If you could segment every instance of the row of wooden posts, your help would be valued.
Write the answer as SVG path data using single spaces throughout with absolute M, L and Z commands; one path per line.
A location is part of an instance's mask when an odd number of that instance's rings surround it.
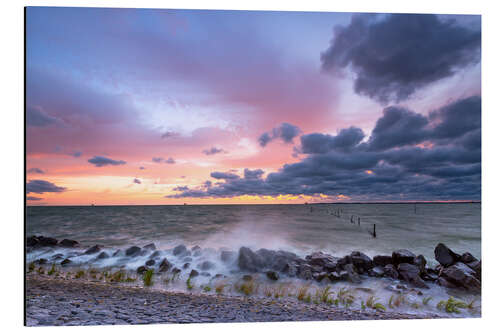
M 340 208 L 333 211 L 330 211 L 330 215 L 333 215 L 340 218 L 343 211 L 341 208 Z M 369 233 L 373 236 L 372 237 L 376 238 L 376 224 L 373 224 L 373 232 L 371 232 Z M 351 216 L 350 222 L 353 224 L 355 223 L 355 217 L 356 216 L 352 215 Z M 358 218 L 358 225 L 359 227 L 361 223 L 361 219 L 359 216 Z M 310 212 L 313 212 L 313 208 L 314 207 L 310 206 Z M 416 208 L 415 209 L 416 211 Z

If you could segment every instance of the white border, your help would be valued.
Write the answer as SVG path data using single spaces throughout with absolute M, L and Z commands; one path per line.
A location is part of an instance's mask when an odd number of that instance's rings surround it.
M 499 273 L 497 259 L 500 230 L 495 195 L 500 187 L 497 174 L 500 170 L 498 148 L 499 105 L 498 101 L 499 53 L 498 33 L 500 29 L 500 19 L 497 2 L 484 0 L 467 1 L 443 0 L 400 1 L 394 0 L 305 1 L 283 0 L 258 0 L 239 2 L 218 0 L 204 1 L 114 0 L 102 1 L 78 0 L 70 1 L 56 0 L 36 1 L 38 0 L 4 2 L 1 12 L 1 75 L 2 153 L 2 178 L 6 184 L 1 192 L 2 213 L 0 217 L 3 233 L 0 241 L 1 249 L 2 269 L 0 274 L 2 291 L 0 299 L 1 326 L 7 331 L 31 329 L 22 327 L 23 305 L 23 253 L 22 249 L 23 235 L 23 111 L 23 6 L 56 6 L 174 8 L 188 8 L 319 11 L 370 12 L 452 13 L 457 14 L 482 14 L 483 30 L 482 66 L 483 84 L 483 182 L 483 216 L 482 220 L 483 234 L 483 260 L 487 263 L 483 268 L 483 319 L 346 322 L 300 322 L 247 324 L 215 324 L 123 326 L 81 327 L 64 328 L 65 331 L 92 331 L 100 332 L 172 330 L 176 332 L 231 332 L 236 329 L 242 332 L 253 332 L 257 330 L 300 332 L 312 330 L 319 332 L 342 330 L 353 332 L 403 331 L 407 332 L 464 331 L 472 332 L 487 331 L 497 322 L 499 293 L 497 277 Z M 36 332 L 49 332 L 57 328 L 37 328 Z

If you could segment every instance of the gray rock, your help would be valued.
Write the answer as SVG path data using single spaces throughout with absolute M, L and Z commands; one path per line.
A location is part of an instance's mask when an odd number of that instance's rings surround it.
M 181 244 L 181 245 L 176 246 L 173 250 L 173 255 L 178 256 L 185 256 L 187 252 L 187 250 L 186 246 Z
M 77 247 L 79 243 L 77 241 L 68 239 L 63 239 L 63 240 L 59 242 L 59 246 L 64 247 L 70 248 Z
M 35 245 L 46 247 L 52 247 L 57 245 L 58 244 L 58 240 L 54 238 L 50 237 L 38 236 L 37 239 L 38 239 L 38 243 Z
M 399 274 L 394 265 L 390 264 L 389 264 L 385 266 L 384 267 L 384 276 L 394 279 L 398 279 L 399 275 Z
M 157 251 L 157 250 L 153 252 L 149 257 L 151 259 L 153 259 L 159 257 L 161 253 L 159 252 L 161 251 Z
M 221 260 L 226 263 L 229 262 L 233 261 L 236 257 L 236 253 L 233 251 L 228 251 L 225 250 L 221 251 Z
M 175 274 L 179 274 L 181 271 L 179 268 L 175 267 L 172 269 L 172 273 Z
M 363 271 L 367 271 L 373 267 L 373 263 L 370 257 L 369 257 L 365 254 L 358 251 L 356 251 L 351 253 L 351 259 L 354 266 L 358 269 L 362 269 Z
M 159 266 L 159 272 L 165 272 L 169 270 L 172 265 L 171 264 L 165 257 L 160 263 Z
M 393 265 L 397 266 L 400 264 L 404 263 L 413 264 L 414 260 L 416 256 L 411 252 L 405 249 L 401 249 L 392 253 L 392 261 Z
M 204 271 L 206 271 L 214 268 L 215 266 L 215 264 L 209 261 L 206 261 L 202 262 L 199 266 L 200 269 Z
M 183 268 L 184 269 L 188 269 L 190 267 L 190 263 L 188 262 L 186 263 L 184 263 Z
M 121 255 L 122 251 L 118 249 L 119 250 L 117 250 L 113 253 L 112 257 L 115 257 Z
M 242 279 L 245 281 L 249 281 L 253 280 L 253 277 L 250 275 L 243 275 Z
M 399 275 L 401 279 L 410 283 L 416 287 L 421 288 L 429 288 L 421 278 L 420 275 L 420 268 L 415 265 L 410 264 L 406 263 L 401 263 L 398 267 L 398 269 Z
M 271 280 L 276 281 L 279 279 L 279 274 L 277 272 L 273 271 L 267 271 L 266 274 L 267 278 Z
M 148 270 L 145 266 L 139 266 L 136 271 L 138 275 L 139 274 L 142 274 Z
M 156 247 L 154 243 L 151 243 L 146 245 L 142 248 L 145 250 L 149 250 L 152 251 L 156 250 Z
M 43 258 L 41 258 L 34 261 L 35 265 L 36 264 L 42 265 L 47 263 L 48 262 L 47 259 Z
M 439 277 L 437 280 L 437 284 L 443 287 L 453 289 L 457 288 L 458 286 L 453 283 L 450 281 L 449 281 L 443 277 Z
M 344 264 L 344 269 L 347 273 L 347 280 L 352 283 L 359 284 L 361 283 L 361 280 L 358 274 L 355 269 L 353 264 L 346 264 L 345 266 Z
M 84 253 L 86 255 L 94 254 L 100 251 L 101 251 L 101 246 L 97 245 L 95 245 L 87 249 Z
M 60 253 L 56 254 L 51 257 L 51 260 L 58 260 L 63 258 L 63 255 Z
M 153 259 L 148 259 L 150 260 L 146 261 L 145 265 L 148 266 L 153 266 L 155 264 L 155 260 Z
M 298 270 L 297 277 L 304 280 L 309 280 L 313 278 L 312 274 L 312 270 L 310 265 L 306 264 L 301 264 L 298 268 Z
M 110 257 L 107 253 L 103 251 L 103 252 L 100 253 L 97 257 L 98 260 L 106 259 Z
M 481 261 L 476 261 L 478 260 L 471 262 L 467 264 L 467 265 L 475 271 L 476 275 L 476 276 L 480 281 L 481 279 Z
M 373 277 L 383 277 L 385 273 L 385 271 L 383 267 L 379 266 L 375 266 L 368 271 L 368 275 L 372 276 Z
M 138 256 L 141 252 L 141 248 L 140 248 L 136 246 L 131 246 L 133 247 L 129 247 L 125 252 L 126 256 L 130 256 L 133 257 Z
M 287 263 L 282 271 L 282 273 L 283 273 L 291 277 L 293 277 L 297 276 L 298 270 L 298 265 L 294 263 Z
M 466 264 L 472 263 L 473 262 L 478 260 L 473 256 L 473 255 L 468 252 L 464 252 L 460 257 L 459 261 L 460 261 Z
M 242 247 L 239 249 L 238 260 L 238 266 L 241 270 L 245 271 L 256 272 L 264 267 L 264 261 L 262 257 L 246 247 Z
M 64 259 L 61 263 L 60 262 L 61 266 L 65 266 L 70 264 L 73 262 L 69 259 L 68 258 Z
M 332 272 L 327 274 L 328 277 L 331 282 L 335 282 L 342 281 L 343 279 L 340 273 L 338 272 Z M 345 276 L 347 277 L 347 273 L 346 271 L 342 271 L 346 274 Z
M 478 292 L 481 290 L 481 282 L 475 276 L 476 272 L 471 268 L 465 264 L 460 262 L 457 262 L 451 266 L 444 268 L 442 272 L 442 276 L 448 281 L 454 284 L 462 287 L 469 291 Z
M 196 245 L 192 247 L 191 250 L 193 252 L 202 250 L 201 249 L 201 247 L 197 245 Z
M 339 263 L 339 258 L 334 257 L 328 254 L 326 254 L 322 252 L 315 252 L 310 255 L 306 256 L 306 259 L 309 265 L 322 267 L 325 271 L 331 272 L 336 270 Z
M 419 268 L 420 272 L 421 273 L 425 272 L 425 270 L 427 262 L 424 256 L 423 255 L 419 255 L 415 257 L 413 264 L 417 266 Z
M 392 256 L 382 255 L 377 255 L 373 257 L 373 262 L 374 266 L 379 266 L 383 267 L 389 264 L 392 264 Z
M 329 273 L 325 272 L 320 272 L 318 273 L 313 273 L 313 279 L 317 281 L 318 282 L 320 282 L 327 277 Z
M 434 250 L 435 258 L 443 267 L 447 267 L 452 265 L 461 258 L 460 257 L 460 256 L 454 252 L 445 245 L 443 243 L 439 243 Z
M 194 269 L 190 271 L 189 277 L 191 278 L 195 277 L 199 275 L 199 272 L 196 270 Z

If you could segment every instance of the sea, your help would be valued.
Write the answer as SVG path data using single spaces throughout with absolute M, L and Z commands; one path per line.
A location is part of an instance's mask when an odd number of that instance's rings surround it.
M 136 206 L 27 206 L 26 234 L 50 236 L 60 240 L 65 238 L 77 240 L 84 248 L 100 244 L 111 257 L 97 262 L 92 256 L 81 256 L 73 258 L 74 262 L 101 268 L 124 268 L 133 271 L 145 262 L 146 256 L 126 261 L 120 257 L 112 257 L 114 251 L 135 245 L 141 247 L 153 242 L 162 255 L 178 267 L 185 263 L 171 254 L 174 247 L 183 243 L 188 249 L 198 245 L 206 252 L 199 258 L 192 258 L 191 267 L 197 267 L 203 260 L 215 263 L 208 277 L 199 277 L 200 285 L 210 283 L 212 277 L 218 273 L 237 280 L 243 272 L 238 271 L 236 264 L 230 266 L 220 261 L 220 252 L 225 249 L 237 252 L 242 245 L 257 250 L 261 248 L 291 251 L 302 257 L 315 251 L 320 251 L 340 257 L 357 250 L 371 256 L 382 254 L 390 255 L 394 250 L 407 249 L 416 254 L 424 255 L 429 265 L 435 266 L 434 249 L 438 243 L 443 243 L 457 253 L 469 252 L 477 258 L 481 259 L 481 203 L 381 203 L 359 204 L 336 203 L 332 204 L 270 205 L 184 205 Z M 408 306 L 407 312 L 437 311 L 436 302 L 450 296 L 448 291 L 436 285 L 427 292 L 434 298 L 427 306 Z M 391 295 L 388 286 L 391 282 L 384 279 L 368 279 L 362 283 L 365 287 L 377 290 L 377 297 L 386 301 Z M 40 258 L 51 259 L 58 253 L 66 254 L 71 250 L 55 249 L 27 253 L 27 262 Z M 480 308 L 480 299 L 470 295 L 454 295 L 476 303 Z M 372 234 L 375 225 L 376 237 Z M 162 286 L 167 289 L 173 286 Z

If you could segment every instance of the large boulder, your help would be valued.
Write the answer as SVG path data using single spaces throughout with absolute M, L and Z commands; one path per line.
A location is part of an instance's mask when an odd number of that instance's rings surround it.
M 355 269 L 353 264 L 348 264 L 344 265 L 344 270 L 347 274 L 347 280 L 352 283 L 359 284 L 361 283 L 361 280 L 358 274 Z
M 471 268 L 465 264 L 460 262 L 456 263 L 443 269 L 442 273 L 442 277 L 456 285 L 464 288 L 469 291 L 478 292 L 481 290 L 481 284 L 480 280 L 476 278 L 476 272 Z
M 139 274 L 144 274 L 148 269 L 144 266 L 139 266 L 136 271 L 138 275 Z
M 322 269 L 328 272 L 331 272 L 336 270 L 340 259 L 324 253 L 322 252 L 315 252 L 310 255 L 306 256 L 306 260 L 309 265 L 322 267 Z M 352 262 L 351 260 L 348 261 Z
M 464 252 L 460 257 L 459 261 L 464 263 L 467 264 L 471 263 L 478 260 L 473 256 L 473 255 L 468 252 Z
M 394 279 L 398 279 L 399 275 L 398 271 L 397 270 L 394 265 L 390 264 L 384 266 L 384 276 Z
M 238 260 L 238 265 L 241 270 L 245 271 L 256 272 L 262 269 L 265 263 L 263 258 L 259 255 L 255 253 L 250 249 L 246 247 L 242 247 L 239 249 Z
M 28 237 L 26 241 L 26 245 L 29 247 L 31 247 L 36 246 L 39 242 L 39 240 L 37 236 L 33 235 L 33 236 Z
M 151 259 L 153 259 L 159 257 L 161 253 L 159 253 L 161 252 L 157 250 L 153 252 L 149 257 Z
M 98 252 L 102 250 L 100 249 L 102 249 L 100 245 L 95 245 L 87 249 L 84 253 L 84 255 L 88 255 L 97 253 Z
M 368 275 L 374 277 L 382 277 L 385 275 L 385 271 L 383 267 L 379 266 L 376 266 L 368 270 Z
M 263 261 L 263 265 L 267 268 L 271 268 L 272 270 L 281 271 L 285 268 L 288 263 L 295 261 L 298 257 L 293 253 L 285 251 L 276 251 L 265 249 L 259 249 L 256 253 Z
M 313 277 L 312 267 L 310 265 L 306 264 L 301 264 L 300 266 L 299 264 L 298 270 L 297 277 L 304 280 L 311 280 Z
M 399 249 L 401 250 L 394 251 L 392 254 L 392 261 L 393 265 L 397 266 L 403 263 L 413 264 L 416 255 L 409 251 L 410 250 L 403 249 Z
M 141 252 L 141 248 L 137 246 L 131 246 L 133 247 L 129 247 L 125 252 L 126 256 L 130 256 L 133 257 L 138 256 Z
M 173 254 L 176 256 L 182 257 L 187 256 L 191 254 L 191 252 L 187 250 L 186 246 L 181 244 L 181 245 L 176 246 L 173 250 Z
M 63 247 L 72 248 L 78 246 L 78 241 L 74 240 L 67 239 L 63 239 L 63 240 L 59 242 L 59 246 Z
M 97 257 L 97 261 L 98 260 L 106 259 L 110 257 L 106 252 L 102 251 Z
M 215 266 L 215 264 L 209 261 L 206 261 L 202 262 L 199 266 L 200 269 L 204 271 L 206 271 L 214 268 Z
M 471 262 L 466 265 L 468 266 L 474 270 L 476 274 L 475 275 L 480 281 L 481 279 L 481 261 L 476 261 L 478 260 Z
M 392 256 L 382 255 L 377 255 L 373 257 L 373 262 L 374 266 L 379 266 L 383 267 L 389 264 L 392 264 Z
M 153 266 L 155 265 L 155 261 L 154 259 L 150 259 L 146 261 L 145 264 L 147 266 Z
M 172 265 L 171 264 L 165 257 L 160 263 L 159 266 L 159 272 L 165 272 L 169 270 Z
M 439 243 L 434 250 L 435 258 L 443 267 L 447 267 L 452 265 L 460 259 L 460 256 L 454 252 L 445 245 L 443 243 Z
M 398 267 L 399 276 L 401 279 L 410 283 L 416 287 L 423 288 L 428 288 L 428 287 L 425 283 L 420 276 L 420 268 L 415 265 L 414 265 L 407 263 L 401 263 Z
M 267 278 L 271 280 L 276 281 L 279 279 L 279 274 L 277 272 L 273 271 L 267 271 L 266 274 Z
M 58 240 L 54 238 L 50 237 L 39 236 L 38 239 L 38 244 L 36 245 L 47 247 L 52 247 L 57 245 L 58 244 Z
M 287 263 L 281 272 L 291 277 L 296 277 L 299 269 L 299 266 L 295 263 L 289 262 L 291 263 Z
M 220 256 L 222 261 L 228 263 L 228 262 L 232 262 L 236 257 L 236 253 L 234 251 L 230 251 L 224 250 L 222 251 Z
M 199 272 L 197 270 L 193 269 L 192 269 L 189 275 L 190 278 L 193 278 L 199 275 Z
M 61 263 L 60 262 L 61 266 L 65 266 L 70 264 L 73 262 L 69 259 L 68 258 L 64 259 Z
M 370 257 L 369 257 L 365 254 L 358 251 L 355 251 L 351 253 L 351 259 L 353 264 L 359 271 L 363 271 L 365 272 L 372 268 L 374 266 L 372 261 Z
M 426 268 L 427 261 L 423 255 L 419 255 L 415 257 L 413 264 L 419 268 L 420 272 L 421 273 L 425 272 Z

